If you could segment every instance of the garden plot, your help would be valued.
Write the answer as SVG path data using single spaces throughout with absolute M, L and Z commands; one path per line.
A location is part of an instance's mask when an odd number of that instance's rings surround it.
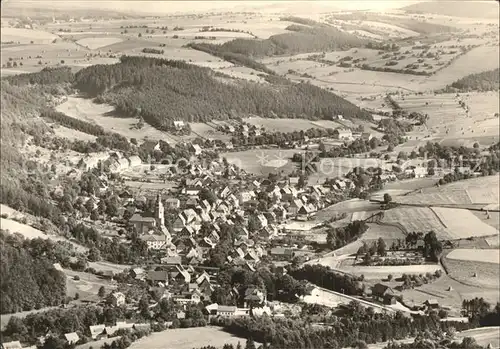
M 466 261 L 488 263 L 493 263 L 500 264 L 500 250 L 496 249 L 489 249 L 485 250 L 479 249 L 455 249 L 446 256 L 447 259 L 459 260 Z
M 225 344 L 231 344 L 236 347 L 239 342 L 243 346 L 246 340 L 247 339 L 236 337 L 224 331 L 218 327 L 206 326 L 208 327 L 203 327 L 180 329 L 171 329 L 160 332 L 153 333 L 146 337 L 139 339 L 128 348 L 133 349 L 191 349 L 205 346 L 209 344 L 216 347 L 221 347 Z M 261 345 L 256 342 L 257 346 Z
M 453 239 L 459 239 L 471 237 L 489 236 L 498 234 L 498 230 L 485 223 L 475 216 L 470 210 L 460 209 L 437 207 L 433 207 L 432 209 L 439 219 L 448 230 Z
M 418 207 L 400 207 L 391 209 L 384 212 L 383 222 L 392 223 L 399 223 L 409 232 L 421 232 L 425 234 L 430 231 L 434 231 L 439 239 L 448 239 L 453 238 L 453 236 L 446 227 L 445 228 L 434 212 L 430 208 Z

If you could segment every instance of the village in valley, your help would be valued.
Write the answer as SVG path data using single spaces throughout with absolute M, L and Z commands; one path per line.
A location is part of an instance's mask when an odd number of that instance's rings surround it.
M 498 50 L 498 17 L 482 23 L 459 16 L 441 16 L 422 12 L 382 14 L 356 12 L 323 14 L 310 19 L 252 12 L 164 17 L 108 18 L 101 12 L 95 19 L 55 17 L 44 21 L 29 17 L 2 16 L 2 29 L 8 31 L 1 44 L 9 56 L 35 45 L 44 47 L 43 65 L 18 57 L 2 62 L 2 154 L 1 218 L 2 262 L 1 349 L 62 349 L 119 348 L 170 349 L 263 348 L 404 349 L 427 348 L 464 349 L 500 348 L 499 219 L 500 164 L 498 78 L 480 80 L 481 70 L 457 75 L 455 64 L 478 50 Z M 207 19 L 244 28 L 266 22 L 274 36 L 299 32 L 304 25 L 318 31 L 337 30 L 350 38 L 340 50 L 278 51 L 263 58 L 216 51 L 202 32 L 225 38 L 221 43 L 262 38 L 260 32 L 207 26 Z M 29 31 L 43 31 L 51 40 L 21 44 Z M 434 65 L 391 68 L 413 55 L 415 62 L 426 59 Z M 469 81 L 458 80 L 466 75 L 483 82 L 480 88 Z M 72 47 L 50 51 L 50 44 Z M 281 20 L 291 26 L 276 29 Z M 104 42 L 92 49 L 92 39 Z M 497 71 L 499 63 L 484 63 Z

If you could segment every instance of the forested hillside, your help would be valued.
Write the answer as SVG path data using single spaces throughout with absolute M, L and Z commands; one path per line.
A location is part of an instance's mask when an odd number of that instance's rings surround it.
M 332 16 L 331 19 L 336 20 L 365 21 L 373 21 L 398 26 L 425 35 L 432 34 L 453 32 L 458 30 L 457 28 L 445 25 L 426 22 L 407 17 L 396 17 L 372 13 L 358 12 L 354 12 L 352 13 L 338 13 Z
M 38 253 L 36 249 L 29 249 L 22 238 L 0 231 L 0 254 L 1 260 L 0 271 L 2 276 L 0 279 L 0 310 L 1 314 L 30 310 L 36 307 L 52 306 L 61 304 L 65 300 L 66 294 L 66 280 L 64 274 L 56 270 L 48 259 L 44 256 Z
M 368 40 L 362 39 L 354 35 L 330 26 L 317 24 L 312 26 L 294 24 L 285 28 L 291 32 L 274 35 L 265 40 L 251 39 L 236 39 L 220 45 L 212 44 L 191 44 L 191 48 L 202 50 L 206 52 L 217 52 L 217 56 L 221 57 L 231 54 L 239 54 L 244 56 L 259 57 L 278 55 L 295 54 L 309 52 L 344 50 L 354 47 L 362 47 L 368 44 Z M 305 21 L 301 23 L 305 23 L 312 24 L 311 21 Z M 296 23 L 301 21 L 294 20 Z
M 247 116 L 251 114 L 265 117 L 312 118 L 322 119 L 341 114 L 347 117 L 370 118 L 370 114 L 338 96 L 318 87 L 308 84 L 266 85 L 232 79 L 224 75 L 215 73 L 209 69 L 180 62 L 153 58 L 137 57 L 122 57 L 121 63 L 113 65 L 98 65 L 85 68 L 76 74 L 75 87 L 102 101 L 114 105 L 120 113 L 130 116 L 141 116 L 149 123 L 159 129 L 167 130 L 173 126 L 173 120 L 185 120 L 191 122 Z
M 475 74 L 471 74 L 460 79 L 454 82 L 449 86 L 447 86 L 447 90 L 455 91 L 456 90 L 465 92 L 472 91 L 494 91 L 499 89 L 500 85 L 500 69 L 492 70 Z

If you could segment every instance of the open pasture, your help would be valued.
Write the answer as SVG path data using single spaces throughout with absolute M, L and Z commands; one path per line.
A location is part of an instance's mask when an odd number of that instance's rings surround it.
M 57 35 L 41 30 L 26 29 L 22 28 L 18 28 L 2 27 L 1 33 L 0 35 L 2 43 L 12 42 L 22 44 L 28 44 L 32 43 L 43 44 L 47 44 L 59 38 Z
M 107 292 L 111 291 L 117 287 L 114 283 L 108 280 L 99 277 L 93 274 L 82 272 L 78 272 L 68 269 L 64 269 L 64 273 L 66 276 L 66 295 L 73 298 L 77 292 L 79 293 L 80 299 L 83 300 L 99 301 L 98 292 L 100 287 L 104 286 Z M 79 277 L 79 280 L 75 280 L 74 277 Z
M 256 126 L 264 127 L 266 131 L 271 132 L 291 132 L 305 130 L 315 127 L 313 123 L 309 120 L 305 119 L 292 119 L 286 118 L 274 119 L 270 119 L 259 117 L 251 117 L 243 119 L 243 121 Z
M 92 37 L 90 38 L 86 38 L 76 41 L 77 44 L 92 50 L 98 49 L 106 46 L 118 43 L 123 41 L 123 39 L 118 37 Z
M 225 344 L 231 344 L 236 347 L 239 342 L 243 346 L 247 339 L 236 337 L 224 331 L 221 328 L 210 326 L 205 327 L 180 329 L 171 329 L 154 333 L 135 342 L 130 347 L 130 349 L 190 349 L 211 345 L 217 347 L 221 347 Z
M 485 250 L 479 249 L 455 249 L 446 256 L 447 259 L 467 261 L 476 262 L 489 263 L 500 264 L 500 251 L 497 249 L 489 249 Z
M 222 153 L 219 155 L 223 158 L 226 158 L 228 162 L 235 165 L 241 169 L 249 173 L 267 175 L 270 173 L 278 173 L 276 172 L 290 173 L 297 169 L 297 165 L 291 162 L 291 158 L 297 151 L 293 149 L 286 150 L 282 149 L 254 149 L 242 151 Z
M 379 210 L 379 205 L 370 202 L 366 200 L 358 199 L 349 199 L 351 200 L 342 201 L 317 212 L 315 219 L 319 221 L 323 220 L 327 220 L 339 213 L 347 213 L 366 212 L 370 213 L 372 211 Z
M 53 129 L 55 136 L 65 138 L 71 140 L 93 141 L 95 141 L 97 137 L 89 134 L 60 125 L 54 125 Z
M 85 247 L 75 243 L 71 242 L 65 238 L 60 236 L 53 235 L 49 235 L 38 229 L 32 227 L 26 224 L 20 223 L 16 221 L 7 218 L 0 218 L 0 226 L 2 230 L 7 230 L 11 233 L 17 233 L 21 234 L 24 238 L 29 240 L 38 238 L 45 239 L 49 239 L 53 241 L 62 241 L 67 242 L 72 244 L 75 249 L 80 252 L 86 252 L 88 249 Z
M 447 306 L 452 308 L 452 313 L 459 315 L 462 308 L 462 303 L 463 299 L 472 299 L 476 297 L 482 297 L 491 304 L 497 304 L 500 294 L 498 290 L 490 289 L 484 289 L 483 287 L 475 286 L 471 284 L 465 283 L 450 277 L 443 272 L 443 275 L 438 279 L 432 282 L 417 288 L 404 290 L 401 293 L 404 298 L 404 300 L 410 304 L 421 304 L 430 299 L 436 299 L 441 306 Z
M 500 348 L 500 337 L 499 335 L 500 331 L 500 327 L 481 327 L 456 333 L 456 339 L 461 341 L 463 338 L 470 337 L 474 338 L 477 344 L 486 347 L 491 344 L 493 348 Z
M 459 239 L 471 237 L 489 236 L 498 234 L 498 230 L 482 221 L 478 218 L 470 211 L 465 209 L 461 209 L 437 207 L 431 207 L 432 211 L 436 214 L 438 218 L 448 230 L 453 239 Z
M 450 276 L 460 282 L 470 285 L 499 291 L 500 287 L 499 283 L 500 271 L 498 261 L 498 249 L 492 250 L 476 250 L 480 252 L 471 252 L 470 255 L 462 250 L 455 250 L 445 257 L 445 264 Z M 477 255 L 484 252 L 484 257 Z M 465 250 L 469 252 L 473 250 Z M 496 252 L 496 256 L 492 255 Z M 449 255 L 452 255 L 450 259 Z
M 217 68 L 220 72 L 230 76 L 233 78 L 241 79 L 267 84 L 267 81 L 262 77 L 258 75 L 266 74 L 250 68 L 242 66 L 228 66 L 230 67 Z M 206 65 L 204 62 L 203 66 L 208 66 L 208 61 Z M 220 63 L 219 61 L 214 63 Z
M 500 125 L 498 118 L 494 118 L 494 114 L 499 112 L 500 108 L 499 103 L 499 96 L 497 92 L 486 92 L 482 93 L 472 93 L 462 94 L 458 97 L 454 94 L 440 94 L 406 95 L 393 97 L 401 107 L 409 113 L 416 112 L 427 114 L 429 118 L 427 125 L 433 137 L 444 141 L 456 139 L 470 139 L 471 142 L 477 141 L 484 145 L 490 145 L 492 140 L 498 139 L 498 129 Z M 469 108 L 468 116 L 464 109 L 458 104 L 462 100 Z

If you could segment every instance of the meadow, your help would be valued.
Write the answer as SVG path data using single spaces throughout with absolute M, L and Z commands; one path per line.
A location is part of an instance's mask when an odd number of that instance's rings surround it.
M 94 103 L 91 99 L 88 99 L 74 96 L 70 96 L 65 102 L 57 106 L 56 110 L 75 118 L 94 123 L 102 127 L 109 132 L 115 132 L 122 135 L 128 139 L 135 138 L 139 141 L 148 139 L 153 140 L 166 140 L 172 143 L 177 143 L 177 138 L 164 132 L 160 131 L 145 123 L 143 127 L 139 130 L 135 127 L 139 119 L 109 116 L 114 113 L 114 107 L 110 105 Z
M 446 256 L 447 259 L 459 260 L 466 261 L 487 263 L 500 264 L 500 254 L 498 249 L 483 250 L 477 249 L 455 249 Z
M 160 332 L 156 332 L 133 343 L 129 348 L 134 349 L 148 348 L 149 349 L 189 349 L 201 347 L 209 345 L 220 347 L 227 343 L 235 346 L 239 343 L 243 346 L 245 345 L 246 339 L 236 337 L 224 331 L 220 328 L 211 326 L 203 327 L 181 329 L 171 329 Z
M 72 271 L 73 270 L 64 269 L 64 273 L 66 276 L 66 295 L 70 297 L 74 298 L 77 293 L 79 294 L 79 299 L 87 301 L 99 301 L 98 292 L 100 287 L 104 286 L 107 294 L 118 286 L 110 281 L 89 273 Z M 75 280 L 75 276 L 80 279 Z
M 290 173 L 296 170 L 298 165 L 291 162 L 291 158 L 298 150 L 290 149 L 252 149 L 243 151 L 221 153 L 220 156 L 227 159 L 228 162 L 249 173 L 266 175 L 277 172 Z

